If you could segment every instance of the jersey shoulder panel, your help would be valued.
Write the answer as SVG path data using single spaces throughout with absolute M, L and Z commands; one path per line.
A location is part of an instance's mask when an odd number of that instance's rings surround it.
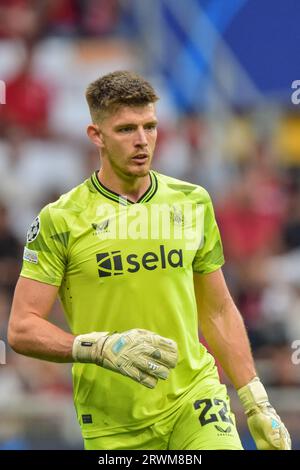
M 72 232 L 82 211 L 88 206 L 90 192 L 86 181 L 81 184 L 62 196 L 56 201 L 48 204 L 42 208 L 40 212 L 31 225 L 27 233 L 26 242 L 23 258 L 23 264 L 21 275 L 43 282 L 56 285 L 60 285 L 68 262 L 68 256 L 72 241 Z
M 181 193 L 189 199 L 194 202 L 205 204 L 211 202 L 211 199 L 206 189 L 201 186 L 185 181 L 181 180 L 168 176 L 155 172 L 155 173 L 160 184 L 167 189 Z
M 64 211 L 69 212 L 74 214 L 79 213 L 86 207 L 87 203 L 93 195 L 97 193 L 96 189 L 94 188 L 89 179 L 87 179 L 82 183 L 69 191 L 61 195 L 58 200 L 49 204 L 48 205 L 50 211 L 54 213 L 56 211 L 61 211 L 61 215 Z
M 75 227 L 77 224 L 81 214 L 86 210 L 95 199 L 96 196 L 100 203 L 102 198 L 91 183 L 89 178 L 82 183 L 59 197 L 59 199 L 49 204 L 42 209 L 41 214 L 48 213 L 49 217 L 56 228 L 56 231 L 70 230 L 70 227 Z

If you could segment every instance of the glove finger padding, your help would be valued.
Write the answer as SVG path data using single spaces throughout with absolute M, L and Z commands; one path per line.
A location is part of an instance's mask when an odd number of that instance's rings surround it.
M 135 359 L 133 363 L 138 369 L 147 373 L 148 374 L 153 376 L 164 380 L 168 378 L 169 374 L 169 369 L 163 365 L 152 359 L 151 357 L 144 354 L 141 354 Z
M 170 352 L 164 351 L 158 348 L 154 348 L 151 344 L 143 343 L 141 344 L 133 344 L 126 349 L 126 354 L 133 358 L 133 364 L 142 369 L 150 372 L 158 370 L 160 367 L 161 371 L 168 372 L 170 368 L 174 368 L 177 362 L 177 354 Z M 166 374 L 162 373 L 160 378 L 166 378 Z M 160 375 L 155 373 L 154 373 L 154 375 Z
M 158 378 L 165 379 L 169 376 L 169 368 L 175 367 L 177 360 L 177 345 L 172 341 L 154 334 L 145 330 L 136 330 L 134 329 L 124 333 L 114 334 L 108 337 L 103 346 L 102 355 L 102 366 L 121 373 L 130 377 L 142 384 L 150 388 L 154 388 Z M 162 350 L 156 344 L 163 344 L 166 349 Z
M 131 343 L 135 345 L 139 344 L 143 344 L 146 349 L 146 344 L 152 345 L 153 349 L 151 350 L 153 354 L 152 357 L 169 368 L 173 368 L 176 366 L 178 359 L 178 350 L 176 342 L 168 338 L 163 337 L 153 332 L 141 329 L 133 329 L 121 334 L 128 344 Z
M 152 360 L 141 352 L 133 359 L 126 353 L 121 354 L 119 357 L 112 360 L 107 357 L 103 359 L 102 366 L 105 368 L 127 375 L 141 383 L 140 377 L 149 376 L 156 377 L 156 383 L 158 378 L 159 378 L 164 380 L 168 378 L 169 373 L 169 369 L 162 365 Z
M 151 332 L 147 332 L 146 330 L 129 330 L 128 332 L 111 335 L 104 344 L 103 354 L 106 354 L 107 350 L 110 349 L 114 355 L 119 355 L 117 354 L 131 351 L 135 356 L 141 352 L 150 356 L 169 368 L 173 368 L 176 366 L 178 359 L 177 346 L 175 342 L 166 338 L 161 337 Z
M 153 389 L 157 384 L 158 378 L 151 375 L 137 368 L 132 365 L 131 361 L 125 361 L 123 359 L 114 364 L 106 359 L 104 359 L 103 363 L 103 367 L 119 373 L 125 376 L 129 377 L 135 381 L 149 388 Z
M 292 444 L 290 436 L 288 431 L 284 424 L 282 422 L 282 426 L 280 429 L 281 438 L 284 446 L 283 445 L 282 450 L 291 450 L 292 448 Z
M 158 362 L 164 365 L 169 368 L 175 368 L 177 364 L 178 360 L 178 357 L 177 346 L 175 350 L 173 347 L 169 349 L 165 349 L 162 347 L 156 346 L 158 347 L 153 348 L 153 350 L 150 356 L 150 357 L 154 359 Z
M 286 428 L 277 414 L 274 408 L 270 405 L 267 393 L 263 385 L 260 381 L 258 377 L 254 377 L 250 382 L 237 391 L 246 414 L 248 418 L 247 422 L 252 436 L 259 450 L 291 450 L 291 442 L 289 434 Z
M 257 409 L 248 419 L 248 423 L 249 429 L 258 449 L 261 450 L 289 450 L 291 446 L 289 435 L 284 425 L 272 407 L 265 406 Z
M 170 352 L 177 353 L 177 346 L 176 342 L 168 338 L 163 337 L 153 332 L 149 332 L 152 333 L 149 335 L 146 330 L 139 330 L 143 336 L 144 334 L 145 340 L 150 342 L 153 346 L 166 351 Z
M 144 375 L 141 371 L 140 373 L 138 382 L 143 385 L 149 388 L 153 389 L 157 385 L 158 379 L 145 373 Z

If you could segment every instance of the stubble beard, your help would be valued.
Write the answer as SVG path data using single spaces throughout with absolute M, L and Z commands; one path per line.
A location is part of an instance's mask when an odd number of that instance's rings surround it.
M 112 156 L 108 153 L 106 157 L 113 171 L 119 178 L 123 179 L 130 179 L 143 178 L 150 174 L 152 159 L 153 155 L 151 154 L 148 161 L 144 165 L 140 165 L 130 159 L 127 161 L 125 161 L 123 165 L 117 164 L 119 163 L 117 158 L 112 158 Z
M 151 161 L 145 165 L 139 165 L 132 162 L 128 164 L 122 168 L 115 165 L 114 166 L 117 173 L 122 174 L 126 177 L 129 178 L 141 178 L 145 177 L 150 174 Z

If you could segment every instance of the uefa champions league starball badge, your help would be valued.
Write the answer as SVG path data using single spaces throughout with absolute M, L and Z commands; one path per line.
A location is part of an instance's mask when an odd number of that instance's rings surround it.
M 40 229 L 40 220 L 37 216 L 31 225 L 27 233 L 27 242 L 29 243 L 34 241 L 37 237 L 39 233 Z

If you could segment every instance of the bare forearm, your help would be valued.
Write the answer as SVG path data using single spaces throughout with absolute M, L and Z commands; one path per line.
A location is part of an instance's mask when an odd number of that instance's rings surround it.
M 8 336 L 9 343 L 16 352 L 39 359 L 55 362 L 73 362 L 72 355 L 72 347 L 74 339 L 73 335 L 64 331 L 45 319 L 31 313 L 24 321 L 17 324 L 13 322 L 9 325 Z
M 245 327 L 242 319 L 232 299 L 228 298 L 224 302 L 222 309 L 219 311 L 211 313 L 203 318 L 201 322 L 201 327 L 203 334 L 215 357 L 219 361 L 225 372 L 237 390 L 238 389 L 248 383 L 256 374 L 254 363 Z

